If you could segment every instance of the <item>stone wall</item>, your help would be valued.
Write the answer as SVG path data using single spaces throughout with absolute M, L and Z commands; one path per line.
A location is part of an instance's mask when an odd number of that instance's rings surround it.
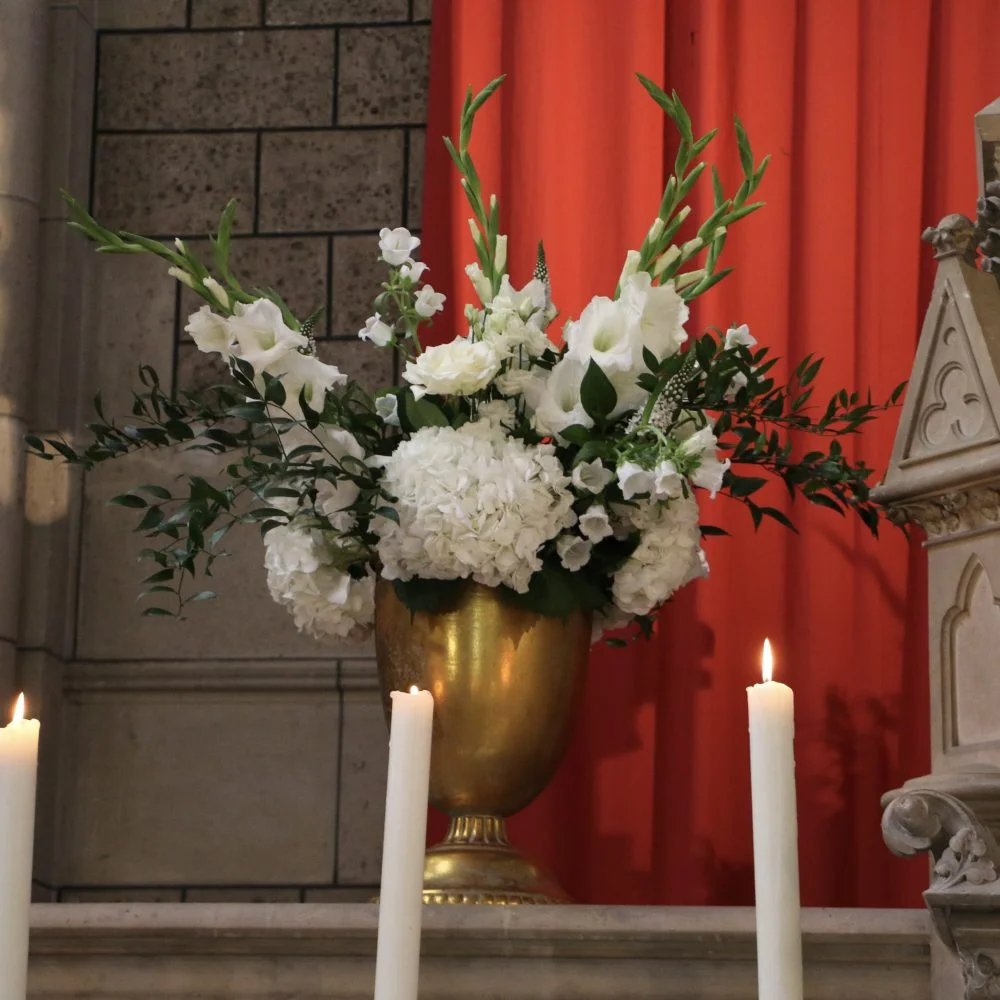
M 372 387 L 391 382 L 393 361 L 356 340 L 380 277 L 376 245 L 379 227 L 405 224 L 419 230 L 429 31 L 429 0 L 87 0 L 52 4 L 48 153 L 68 145 L 65 168 L 46 177 L 41 342 L 38 354 L 36 431 L 76 432 L 98 387 L 108 414 L 126 412 L 140 361 L 183 389 L 207 385 L 219 374 L 182 331 L 194 303 L 152 258 L 96 256 L 66 227 L 57 189 L 62 184 L 90 203 L 103 223 L 200 246 L 229 196 L 239 199 L 232 262 L 247 284 L 274 286 L 301 316 L 324 305 L 319 352 Z M 369 897 L 378 877 L 386 744 L 370 648 L 322 646 L 296 633 L 289 617 L 266 595 L 259 539 L 249 530 L 215 573 L 218 600 L 195 606 L 184 622 L 140 617 L 135 597 L 144 570 L 133 558 L 143 546 L 126 512 L 105 502 L 131 483 L 164 481 L 183 469 L 210 471 L 211 463 L 196 455 L 137 457 L 88 473 L 81 486 L 59 466 L 29 462 L 28 534 L 21 639 L 21 676 L 44 724 L 37 870 L 38 898 L 70 900 L 352 899 Z

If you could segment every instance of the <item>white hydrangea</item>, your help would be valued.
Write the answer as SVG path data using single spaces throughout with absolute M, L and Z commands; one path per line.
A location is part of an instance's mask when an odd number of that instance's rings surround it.
M 541 568 L 540 547 L 576 522 L 569 482 L 551 445 L 529 446 L 508 436 L 501 423 L 510 407 L 500 403 L 481 408 L 480 419 L 458 428 L 429 427 L 421 429 L 383 461 L 385 490 L 394 497 L 399 524 L 383 517 L 373 520 L 373 529 L 380 537 L 377 549 L 386 579 L 448 579 L 469 578 L 488 586 L 506 585 L 523 594 L 533 573 Z
M 298 528 L 293 524 L 274 528 L 265 537 L 265 563 L 268 589 L 273 599 L 290 611 L 298 629 L 317 639 L 336 638 L 360 641 L 367 637 L 374 619 L 374 596 L 375 576 L 371 570 L 359 581 L 337 568 L 335 543 L 320 531 Z
M 633 525 L 642 533 L 638 547 L 614 576 L 612 591 L 614 604 L 618 610 L 630 615 L 645 615 L 662 604 L 677 590 L 692 580 L 707 574 L 708 568 L 701 546 L 697 500 L 690 496 L 669 502 L 644 505 L 630 512 Z

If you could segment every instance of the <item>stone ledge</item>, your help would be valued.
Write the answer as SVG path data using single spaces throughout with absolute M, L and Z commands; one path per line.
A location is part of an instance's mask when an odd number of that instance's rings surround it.
M 85 974 L 89 1000 L 129 995 L 141 984 L 144 997 L 229 996 L 335 998 L 370 996 L 378 910 L 374 905 L 272 904 L 172 904 L 126 905 L 42 904 L 32 907 L 31 998 L 74 996 Z M 477 996 L 477 1000 L 524 998 L 755 997 L 754 914 L 749 908 L 567 907 L 508 909 L 441 907 L 424 911 L 422 998 Z M 853 1000 L 926 1000 L 930 995 L 928 916 L 921 910 L 803 910 L 807 995 L 810 1000 L 851 996 Z

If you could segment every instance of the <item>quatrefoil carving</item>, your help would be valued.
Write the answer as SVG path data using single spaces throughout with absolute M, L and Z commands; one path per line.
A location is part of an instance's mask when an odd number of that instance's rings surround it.
M 951 435 L 960 443 L 973 439 L 982 428 L 985 420 L 985 406 L 980 396 L 973 388 L 969 375 L 959 363 L 951 362 L 944 365 L 938 373 L 934 381 L 933 399 L 926 408 L 922 417 L 922 436 L 929 447 L 941 447 Z M 955 334 L 952 329 L 945 334 L 945 343 L 949 339 L 948 334 Z

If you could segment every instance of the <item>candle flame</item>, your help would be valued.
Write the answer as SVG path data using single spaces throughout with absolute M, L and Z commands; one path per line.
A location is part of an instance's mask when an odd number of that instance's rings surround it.
M 764 638 L 761 661 L 762 667 L 762 674 L 764 682 L 771 682 L 773 673 L 773 657 L 771 645 L 769 639 Z
M 409 693 L 413 695 L 420 694 L 420 689 L 416 685 L 412 685 L 409 689 Z
M 22 691 L 17 700 L 11 721 L 17 722 L 22 721 L 25 716 L 25 699 Z

